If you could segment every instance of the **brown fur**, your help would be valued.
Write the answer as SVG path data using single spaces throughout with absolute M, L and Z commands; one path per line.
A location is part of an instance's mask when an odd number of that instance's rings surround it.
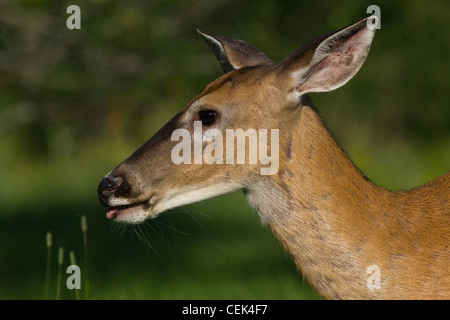
M 338 146 L 326 129 L 316 112 L 308 106 L 303 106 L 298 125 L 293 128 L 292 141 L 282 141 L 283 144 L 292 144 L 293 161 L 284 161 L 279 172 L 290 171 L 290 175 L 276 176 L 259 189 L 256 194 L 249 194 L 249 201 L 264 212 L 275 212 L 275 218 L 269 213 L 268 224 L 312 286 L 325 298 L 336 299 L 348 298 L 363 299 L 373 298 L 394 299 L 450 299 L 450 197 L 450 173 L 420 188 L 409 191 L 390 192 L 375 185 L 363 176 Z M 370 265 L 377 265 L 381 271 L 381 289 L 368 290 L 367 279 L 371 275 L 365 272 Z M 278 197 L 289 199 L 289 206 L 274 208 L 270 205 L 282 201 Z M 287 212 L 279 212 L 282 208 Z

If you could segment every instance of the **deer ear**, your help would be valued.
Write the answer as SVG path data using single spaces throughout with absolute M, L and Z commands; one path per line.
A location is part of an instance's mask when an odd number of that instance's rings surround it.
M 324 92 L 333 90 L 343 85 L 353 77 L 361 67 L 365 60 L 369 51 L 372 40 L 374 36 L 377 19 L 374 15 L 341 30 L 320 37 L 302 47 L 289 57 L 280 63 L 283 73 L 288 72 L 292 77 L 292 84 L 295 85 L 295 92 L 297 97 L 310 92 Z
M 245 67 L 250 67 L 262 65 L 272 65 L 273 63 L 265 54 L 253 46 L 243 41 L 219 36 L 211 36 L 204 33 L 197 29 L 197 32 L 202 36 L 217 58 L 225 73 Z

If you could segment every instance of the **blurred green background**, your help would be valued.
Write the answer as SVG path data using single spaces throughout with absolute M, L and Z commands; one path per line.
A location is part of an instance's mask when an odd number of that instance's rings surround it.
M 106 210 L 97 203 L 96 188 L 102 177 L 144 142 L 209 83 L 222 74 L 218 63 L 195 29 L 245 40 L 259 48 L 275 61 L 279 61 L 316 36 L 349 25 L 368 15 L 365 8 L 375 3 L 381 7 L 381 24 L 366 63 L 354 79 L 337 91 L 311 96 L 336 139 L 361 170 L 376 183 L 391 189 L 405 189 L 420 185 L 450 170 L 450 111 L 448 100 L 450 37 L 450 1 L 306 1 L 232 0 L 66 1 L 0 1 L 0 262 L 0 299 L 43 299 L 47 253 L 45 237 L 48 230 L 53 234 L 50 298 L 55 298 L 58 246 L 65 248 L 64 268 L 69 265 L 67 251 L 74 250 L 84 280 L 88 272 L 89 299 L 314 299 L 318 298 L 295 268 L 291 260 L 246 202 L 241 191 L 174 210 L 140 226 L 124 227 L 105 219 Z M 66 9 L 71 3 L 81 7 L 81 30 L 68 30 Z M 80 215 L 86 215 L 88 222 L 88 259 L 84 262 L 83 239 L 80 227 Z M 75 293 L 64 288 L 61 298 L 74 299 Z

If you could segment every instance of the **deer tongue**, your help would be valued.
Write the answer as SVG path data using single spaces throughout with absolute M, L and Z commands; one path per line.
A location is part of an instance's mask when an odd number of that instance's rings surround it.
M 119 211 L 121 210 L 117 208 L 109 208 L 108 212 L 106 213 L 106 217 L 109 219 L 113 219 L 117 216 Z

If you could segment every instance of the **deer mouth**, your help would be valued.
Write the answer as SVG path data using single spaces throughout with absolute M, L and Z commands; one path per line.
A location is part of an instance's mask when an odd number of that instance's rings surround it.
M 106 214 L 106 217 L 111 220 L 115 219 L 120 220 L 130 220 L 126 218 L 129 217 L 134 216 L 136 220 L 141 220 L 145 215 L 149 205 L 149 201 L 145 201 L 138 203 L 134 204 L 117 206 L 113 207 L 109 207 L 109 208 Z

